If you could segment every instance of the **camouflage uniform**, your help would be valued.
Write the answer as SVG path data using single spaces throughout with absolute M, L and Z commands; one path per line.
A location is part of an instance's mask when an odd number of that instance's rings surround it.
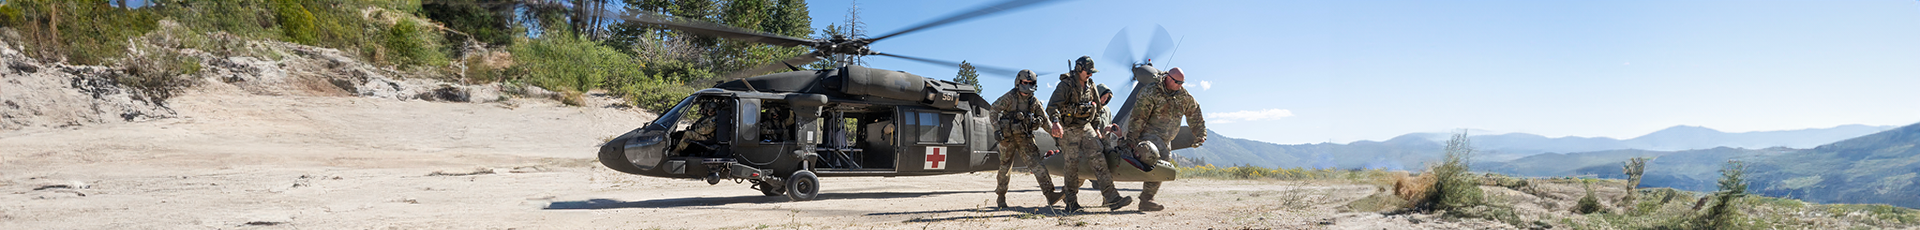
M 1112 121 L 1113 116 L 1109 109 L 1108 104 L 1110 102 L 1099 102 L 1098 112 L 1097 112 L 1092 123 L 1096 129 L 1103 129 L 1114 123 Z M 1103 84 L 1096 84 L 1095 99 L 1098 100 L 1100 95 L 1112 94 L 1112 90 Z
M 709 108 L 702 108 L 702 117 L 695 121 L 687 131 L 682 139 L 682 143 L 674 149 L 674 153 L 681 153 L 690 146 L 713 140 L 718 127 L 718 121 L 716 120 L 719 116 Z M 700 105 L 703 107 L 709 107 L 713 105 Z M 701 156 L 707 155 L 702 152 Z M 705 151 L 713 151 L 709 149 Z
M 1061 75 L 1061 82 L 1051 96 L 1046 109 L 1049 115 L 1057 118 L 1065 133 L 1061 139 L 1057 140 L 1062 153 L 1066 156 L 1064 177 L 1067 183 L 1062 192 L 1068 211 L 1077 211 L 1080 207 L 1077 200 L 1077 193 L 1082 181 L 1078 175 L 1080 164 L 1087 164 L 1095 174 L 1094 187 L 1101 190 L 1106 206 L 1116 209 L 1130 203 L 1131 197 L 1121 197 L 1113 185 L 1111 175 L 1093 124 L 1099 112 L 1098 98 L 1091 82 L 1083 83 L 1070 73 Z M 1083 55 L 1077 62 L 1076 70 L 1094 71 L 1091 58 Z
M 1059 195 L 1055 191 L 1049 172 L 1042 163 L 1043 156 L 1034 142 L 1033 130 L 1052 126 L 1053 122 L 1037 99 L 1032 95 L 1033 89 L 1031 85 L 1015 85 L 1020 88 L 1008 92 L 993 103 L 993 109 L 996 113 L 995 129 L 999 139 L 1000 165 L 996 178 L 998 183 L 995 192 L 998 196 L 999 207 L 1006 207 L 1005 198 L 1010 178 L 1009 173 L 1016 159 L 1024 158 L 1029 160 L 1028 168 L 1035 177 L 1050 206 L 1059 200 Z M 1036 81 L 1031 70 L 1022 70 L 1016 81 Z
M 1168 89 L 1160 82 L 1155 82 L 1141 91 L 1129 120 L 1126 139 L 1152 143 L 1160 149 L 1151 150 L 1149 154 L 1139 154 L 1140 161 L 1151 162 L 1170 158 L 1171 139 L 1175 137 L 1181 125 L 1180 119 L 1183 115 L 1197 141 L 1205 137 L 1205 125 L 1199 105 L 1187 91 Z M 1152 202 L 1162 182 L 1145 182 L 1142 189 L 1140 207 L 1144 210 L 1158 210 L 1160 206 Z

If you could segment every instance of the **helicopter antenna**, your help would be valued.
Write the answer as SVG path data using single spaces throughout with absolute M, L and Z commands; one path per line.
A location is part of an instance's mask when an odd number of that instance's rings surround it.
M 1164 64 L 1169 67 L 1172 67 L 1171 62 L 1171 61 L 1177 54 L 1177 52 L 1181 44 L 1183 44 L 1185 35 L 1184 37 L 1183 35 L 1180 40 L 1181 41 L 1176 42 L 1176 46 L 1167 58 L 1165 63 Z

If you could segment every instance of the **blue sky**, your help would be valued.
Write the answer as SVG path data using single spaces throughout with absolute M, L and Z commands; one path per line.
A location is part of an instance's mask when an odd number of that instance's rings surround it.
M 1191 86 L 1207 114 L 1211 128 L 1227 136 L 1286 144 L 1382 140 L 1406 133 L 1471 129 L 1559 136 L 1630 138 L 1675 125 L 1696 125 L 1732 132 L 1825 128 L 1844 124 L 1905 125 L 1920 119 L 1920 3 L 1909 1 L 1193 1 L 1080 1 L 1055 3 L 892 38 L 872 46 L 878 51 L 1048 72 L 1063 72 L 1069 59 L 1085 55 L 1100 57 L 1115 32 L 1127 27 L 1138 50 L 1156 25 L 1166 26 L 1181 46 L 1170 62 L 1189 71 L 1189 84 L 1210 83 L 1211 87 Z M 871 34 L 882 33 L 995 1 L 860 1 L 860 10 Z M 936 78 L 952 78 L 956 68 L 870 56 L 868 66 L 901 70 Z M 849 1 L 809 1 L 816 28 L 843 21 Z M 1105 64 L 1095 81 L 1111 85 L 1126 84 L 1118 64 Z M 990 99 L 1010 88 L 1010 76 L 982 76 Z

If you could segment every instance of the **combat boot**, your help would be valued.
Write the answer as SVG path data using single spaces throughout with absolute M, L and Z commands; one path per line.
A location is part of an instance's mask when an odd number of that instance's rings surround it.
M 1071 194 L 1062 194 L 1062 198 L 1065 202 L 1065 212 L 1078 212 L 1082 211 L 1083 207 L 1079 203 L 1075 195 Z
M 1165 210 L 1163 206 L 1151 201 L 1146 200 L 1142 200 L 1138 207 L 1140 211 L 1160 211 Z
M 1107 207 L 1111 210 L 1118 210 L 1132 203 L 1133 199 L 1130 197 L 1121 196 L 1116 199 L 1106 199 L 1107 201 L 1102 205 Z
M 1047 206 L 1053 206 L 1061 200 L 1063 195 L 1057 192 L 1051 190 L 1043 191 L 1043 195 L 1047 198 Z
M 1000 208 L 1004 209 L 1009 207 L 1008 203 L 1007 205 L 1005 194 L 999 194 L 997 201 L 998 208 Z

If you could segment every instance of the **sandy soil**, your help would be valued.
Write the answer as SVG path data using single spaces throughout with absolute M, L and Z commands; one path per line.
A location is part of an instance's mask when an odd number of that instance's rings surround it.
M 604 168 L 592 159 L 597 143 L 652 119 L 650 114 L 609 104 L 611 99 L 594 97 L 587 107 L 567 107 L 543 100 L 515 100 L 498 103 L 443 103 L 370 98 L 311 96 L 261 96 L 215 86 L 171 100 L 180 117 L 146 122 L 98 124 L 54 129 L 28 129 L 0 134 L 0 229 L 712 229 L 770 228 L 829 229 L 1025 229 L 1062 227 L 1192 229 L 1219 228 L 1344 229 L 1475 228 L 1368 213 L 1337 213 L 1333 208 L 1379 191 L 1371 184 L 1183 179 L 1166 185 L 1161 199 L 1170 209 L 1158 212 L 1093 208 L 1091 213 L 1065 214 L 1044 205 L 1029 176 L 1014 176 L 1013 209 L 992 209 L 994 180 L 989 172 L 923 177 L 873 178 L 823 178 L 821 200 L 802 202 L 764 196 L 742 184 L 662 179 L 621 174 Z M 1124 195 L 1137 195 L 1140 183 L 1121 183 Z M 1097 204 L 1097 195 L 1084 195 L 1082 204 Z

